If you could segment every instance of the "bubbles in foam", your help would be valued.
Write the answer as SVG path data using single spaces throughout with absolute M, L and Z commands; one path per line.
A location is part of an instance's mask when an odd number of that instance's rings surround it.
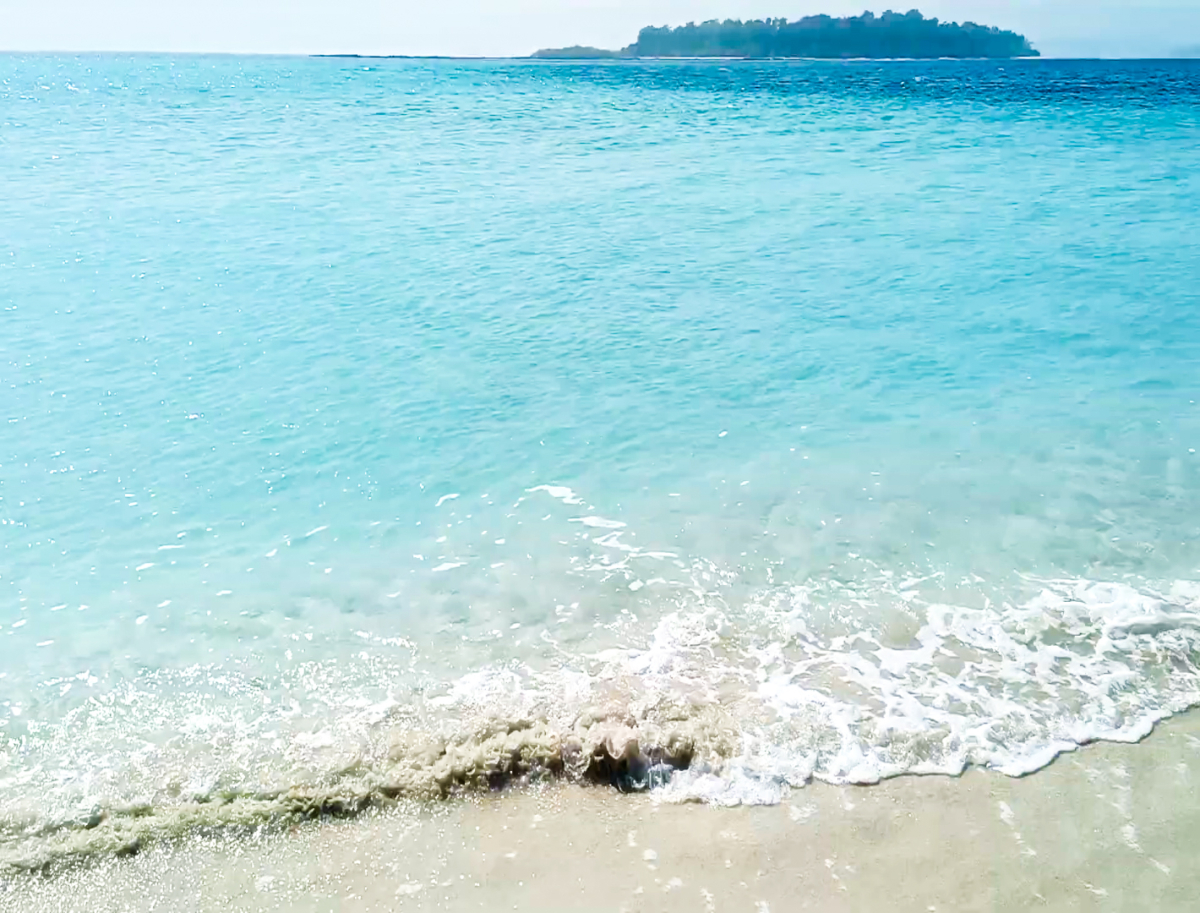
M 723 765 L 730 792 L 725 795 L 713 779 L 676 780 L 671 789 L 684 797 L 760 799 L 745 781 L 791 784 L 810 775 L 832 783 L 869 783 L 905 773 L 957 775 L 969 765 L 985 766 L 1014 777 L 1036 771 L 1060 754 L 1093 740 L 1136 741 L 1148 735 L 1156 721 L 1200 703 L 1195 586 L 1180 582 L 1164 593 L 1123 584 L 1053 579 L 1023 604 L 971 608 L 936 602 L 913 608 L 921 623 L 909 646 L 886 646 L 876 631 L 864 630 L 845 635 L 821 636 L 795 618 L 821 587 L 799 587 L 765 595 L 746 611 L 768 620 L 760 635 L 731 652 L 754 661 L 753 687 L 741 700 L 755 712 L 744 713 L 743 756 Z M 737 665 L 712 675 L 742 678 Z

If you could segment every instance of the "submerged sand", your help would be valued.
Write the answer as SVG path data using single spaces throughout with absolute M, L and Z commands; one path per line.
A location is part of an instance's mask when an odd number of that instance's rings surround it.
M 1094 744 L 1067 755 L 1034 776 L 1016 779 L 977 770 L 960 777 L 900 778 L 869 787 L 812 786 L 791 792 L 778 807 L 730 808 L 658 803 L 652 795 L 622 795 L 608 788 L 559 785 L 451 802 L 404 805 L 349 821 L 303 825 L 285 833 L 197 837 L 48 877 L 21 876 L 3 886 L 0 911 L 386 911 L 451 910 L 718 911 L 847 910 L 1194 910 L 1200 891 L 1200 712 L 1169 721 L 1141 745 Z

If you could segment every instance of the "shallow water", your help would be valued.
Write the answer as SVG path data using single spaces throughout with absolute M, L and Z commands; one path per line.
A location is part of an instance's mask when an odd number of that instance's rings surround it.
M 213 58 L 0 56 L 0 833 L 6 857 L 27 858 L 31 842 L 140 810 L 166 829 L 279 811 L 280 797 L 441 792 L 563 769 L 581 775 L 591 754 L 692 765 L 667 790 L 720 802 L 773 802 L 809 778 L 861 783 L 908 771 L 956 773 L 972 763 L 1021 774 L 1086 740 L 1142 738 L 1155 720 L 1200 702 L 1197 449 L 1199 445 L 1200 67 L 1193 63 L 575 64 Z

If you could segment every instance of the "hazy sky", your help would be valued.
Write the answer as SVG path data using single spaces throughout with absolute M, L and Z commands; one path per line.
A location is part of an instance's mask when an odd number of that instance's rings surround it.
M 845 14 L 889 8 L 887 4 L 866 5 L 858 0 L 518 0 L 153 0 L 0 0 L 0 50 L 139 50 L 295 53 L 345 52 L 390 54 L 523 55 L 541 47 L 580 43 L 615 48 L 631 42 L 642 25 L 673 25 L 713 18 L 799 17 L 814 13 Z M 1200 54 L 1200 0 L 907 0 L 894 6 L 902 11 L 913 5 L 927 15 L 959 21 L 969 19 L 1026 33 L 1042 53 L 1053 56 L 1156 56 L 1190 48 Z

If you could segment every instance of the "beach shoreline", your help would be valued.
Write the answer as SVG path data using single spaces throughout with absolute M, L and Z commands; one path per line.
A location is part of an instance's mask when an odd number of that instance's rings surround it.
M 164 909 L 341 911 L 508 909 L 537 910 L 819 910 L 1189 909 L 1200 884 L 1200 869 L 1189 863 L 1200 844 L 1200 805 L 1188 801 L 1200 779 L 1200 713 L 1190 712 L 1165 722 L 1140 744 L 1095 743 L 1065 755 L 1037 774 L 1017 779 L 974 769 L 959 777 L 900 777 L 873 786 L 837 787 L 816 783 L 790 792 L 778 806 L 727 808 L 663 803 L 656 796 L 560 783 L 440 803 L 402 805 L 353 820 L 302 825 L 284 833 L 195 837 L 123 859 L 107 859 L 51 877 L 26 876 L 10 881 L 0 900 L 0 910 L 34 913 L 76 909 L 124 911 Z

